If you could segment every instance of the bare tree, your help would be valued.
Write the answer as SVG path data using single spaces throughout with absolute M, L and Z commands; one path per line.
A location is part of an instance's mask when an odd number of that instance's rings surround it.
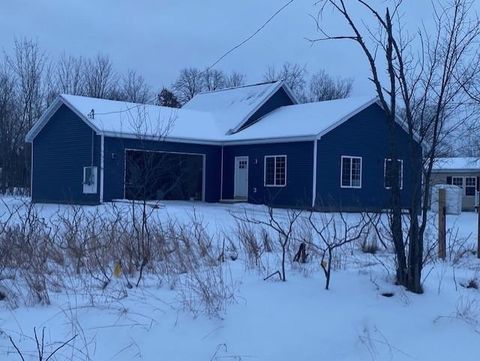
M 185 68 L 187 69 L 182 69 L 177 80 L 173 83 L 172 87 L 177 97 L 182 104 L 187 102 L 203 90 L 203 79 L 202 72 L 195 68 Z
M 120 92 L 122 100 L 137 103 L 141 103 L 143 104 L 148 103 L 151 98 L 151 89 L 146 83 L 145 79 L 140 75 L 133 70 L 129 70 L 126 75 L 123 76 L 121 85 Z
M 21 141 L 20 137 L 24 130 L 18 128 L 21 123 L 18 117 L 17 108 L 17 95 L 15 87 L 15 80 L 4 68 L 0 72 L 0 170 L 0 193 L 5 193 L 8 186 L 13 180 L 12 178 L 18 155 L 17 150 Z
M 427 214 L 429 203 L 429 192 L 432 167 L 437 154 L 442 132 L 447 125 L 448 120 L 462 102 L 461 95 L 462 86 L 457 81 L 457 72 L 465 68 L 475 50 L 480 30 L 479 22 L 476 16 L 472 14 L 472 2 L 465 0 L 447 0 L 433 6 L 433 15 L 435 26 L 433 30 L 419 29 L 416 42 L 411 38 L 406 38 L 401 15 L 402 0 L 394 1 L 392 5 L 378 11 L 368 0 L 357 0 L 348 3 L 344 0 L 323 0 L 322 11 L 327 8 L 332 9 L 343 18 L 350 30 L 349 34 L 331 35 L 323 28 L 319 19 L 318 28 L 322 36 L 312 41 L 331 40 L 350 40 L 358 45 L 367 59 L 370 68 L 372 81 L 389 124 L 389 156 L 392 161 L 392 175 L 390 225 L 397 261 L 396 277 L 398 283 L 407 287 L 411 292 L 422 293 L 421 275 L 423 264 L 424 235 L 427 224 Z M 402 216 L 398 158 L 398 146 L 394 134 L 399 108 L 403 108 L 405 125 L 409 134 L 411 160 L 414 168 L 410 169 L 412 196 L 409 202 L 409 218 L 405 237 L 402 228 Z M 350 7 L 353 3 L 362 7 L 376 23 L 380 30 L 376 35 L 363 25 L 365 20 L 355 16 Z M 424 159 L 420 158 L 416 149 L 418 140 L 424 142 Z M 379 55 L 381 54 L 386 65 L 386 80 L 384 81 Z M 418 171 L 417 164 L 423 165 L 423 174 Z
M 323 70 L 321 70 L 310 77 L 308 100 L 313 102 L 320 101 L 339 99 L 348 97 L 351 93 L 353 85 L 353 80 L 349 78 L 334 78 Z
M 113 65 L 109 57 L 105 55 L 99 54 L 94 58 L 86 60 L 84 63 L 83 69 L 85 85 L 85 90 L 84 92 L 86 96 L 98 98 L 110 98 L 113 93 L 115 93 L 118 80 L 118 76 L 113 69 Z
M 234 71 L 229 74 L 225 76 L 225 87 L 230 88 L 242 86 L 246 83 L 245 82 L 246 77 L 244 74 Z
M 16 79 L 16 85 L 18 88 L 18 98 L 21 114 L 21 127 L 24 132 L 28 131 L 34 123 L 40 116 L 44 108 L 43 97 L 44 94 L 43 81 L 44 70 L 46 62 L 46 55 L 41 51 L 38 43 L 28 39 L 18 40 L 14 40 L 14 48 L 13 55 L 5 58 L 10 68 Z
M 266 71 L 263 76 L 264 81 L 278 81 L 280 80 L 286 83 L 287 85 L 293 92 L 301 102 L 304 102 L 306 98 L 305 91 L 307 71 L 306 66 L 295 63 L 285 62 L 279 69 L 273 65 L 268 66 Z
M 215 69 L 207 69 L 202 72 L 203 83 L 202 88 L 202 89 L 206 91 L 212 91 L 224 88 L 226 83 L 225 76 L 223 72 Z
M 56 75 L 55 73 L 56 88 L 59 93 L 75 95 L 82 95 L 85 91 L 85 79 L 83 70 L 85 60 L 81 57 L 76 57 L 69 55 L 67 56 L 64 52 L 59 59 L 56 65 Z

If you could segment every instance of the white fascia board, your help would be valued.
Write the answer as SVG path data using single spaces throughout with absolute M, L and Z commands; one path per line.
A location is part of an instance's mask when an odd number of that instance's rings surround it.
M 231 134 L 233 134 L 239 131 L 239 130 L 251 117 L 252 116 L 281 88 L 283 88 L 287 94 L 295 104 L 298 104 L 298 100 L 296 98 L 293 94 L 293 93 L 283 81 L 278 81 L 275 87 L 271 90 L 257 106 L 251 110 L 248 114 L 235 128 L 231 129 Z
M 316 135 L 316 138 L 319 139 L 324 135 L 328 133 L 342 124 L 347 121 L 354 116 L 378 101 L 378 100 L 377 96 L 356 109 L 345 116 L 322 131 Z
M 55 100 L 48 108 L 45 112 L 38 120 L 32 128 L 28 132 L 25 137 L 26 142 L 31 143 L 33 142 L 33 140 L 48 122 L 51 118 L 61 106 L 63 103 L 61 98 L 57 97 Z
M 222 145 L 222 140 L 206 140 L 185 138 L 173 137 L 169 137 L 168 135 L 164 137 L 144 135 L 133 134 L 117 132 L 105 131 L 100 133 L 107 137 L 129 139 L 155 141 L 164 142 L 173 142 L 193 144 L 214 145 L 218 145 L 218 146 Z
M 71 104 L 63 97 L 60 95 L 49 107 L 45 112 L 39 119 L 32 128 L 27 134 L 25 138 L 27 142 L 31 143 L 33 140 L 40 132 L 62 105 L 65 105 L 79 117 L 83 121 L 99 135 L 101 135 L 102 131 L 96 127 L 93 123 L 91 123 L 85 115 L 81 113 Z
M 266 138 L 260 139 L 244 140 L 226 141 L 221 144 L 227 146 L 233 145 L 237 145 L 260 144 L 283 143 L 299 142 L 306 141 L 311 141 L 317 138 L 315 135 L 305 135 L 307 136 L 286 137 Z

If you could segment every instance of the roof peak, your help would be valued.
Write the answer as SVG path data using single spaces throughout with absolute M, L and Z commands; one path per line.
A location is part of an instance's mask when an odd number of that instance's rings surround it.
M 258 86 L 272 84 L 277 84 L 283 82 L 278 80 L 276 81 L 272 81 L 262 82 L 251 84 L 244 85 L 219 89 L 199 92 L 197 95 L 208 94 L 215 93 L 232 90 Z

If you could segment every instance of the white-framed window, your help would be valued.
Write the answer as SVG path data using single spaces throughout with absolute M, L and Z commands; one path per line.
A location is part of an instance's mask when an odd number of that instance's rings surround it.
M 476 195 L 477 183 L 477 178 L 475 177 L 465 177 L 465 195 L 468 196 L 474 196 Z
M 386 189 L 391 189 L 393 184 L 394 178 L 395 178 L 393 172 L 393 163 L 392 159 L 391 159 L 386 158 L 384 162 L 384 185 Z M 397 159 L 397 164 L 399 187 L 401 189 L 403 189 L 403 160 L 399 159 Z
M 86 194 L 93 194 L 97 193 L 97 167 L 95 166 L 86 166 L 88 167 L 83 167 L 83 193 Z
M 287 155 L 273 155 L 271 156 L 265 156 L 264 163 L 264 185 L 270 187 L 286 187 L 287 169 Z
M 464 184 L 463 186 L 463 177 L 452 177 L 452 185 L 458 186 L 462 188 L 463 188 Z
M 341 156 L 341 188 L 362 188 L 362 157 L 354 156 Z

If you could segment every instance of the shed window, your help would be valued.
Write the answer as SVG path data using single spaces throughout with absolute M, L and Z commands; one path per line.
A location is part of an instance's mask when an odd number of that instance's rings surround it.
M 278 187 L 282 187 L 286 186 L 287 155 L 280 155 L 278 156 L 265 156 L 265 163 L 264 182 L 265 186 Z
M 92 166 L 88 166 L 83 168 L 83 193 L 86 194 L 93 194 L 97 193 L 97 167 Z
M 463 188 L 463 178 L 461 177 L 452 177 L 452 184 L 456 186 L 458 186 L 462 188 Z
M 395 176 L 393 172 L 393 163 L 392 159 L 385 159 L 384 166 L 384 184 L 386 189 L 391 189 L 394 181 Z M 397 165 L 399 188 L 403 190 L 403 160 L 397 159 Z
M 342 156 L 341 159 L 341 188 L 362 188 L 362 157 Z
M 465 195 L 468 196 L 475 196 L 476 188 L 477 186 L 476 181 L 477 181 L 476 177 L 466 177 L 465 180 Z

